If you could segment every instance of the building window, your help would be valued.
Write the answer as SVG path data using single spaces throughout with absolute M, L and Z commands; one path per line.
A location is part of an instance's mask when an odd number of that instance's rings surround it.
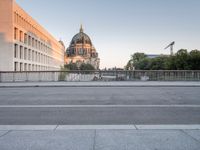
M 31 50 L 29 48 L 28 53 L 28 59 L 30 62 L 31 58 Z
M 83 55 L 83 49 L 79 49 L 79 55 Z
M 31 64 L 29 64 L 29 71 L 31 71 Z
M 32 38 L 32 47 L 34 47 L 34 38 Z
M 20 71 L 23 71 L 23 63 L 20 63 Z
M 24 43 L 27 44 L 27 34 L 24 34 Z
M 14 49 L 14 58 L 18 58 L 18 46 L 19 45 L 15 44 Z
M 32 71 L 34 71 L 34 65 L 32 65 Z
M 31 46 L 31 36 L 28 36 L 28 45 Z
M 38 58 L 37 55 L 37 51 L 35 54 L 35 61 L 36 63 Z
M 17 40 L 18 38 L 18 29 L 16 28 L 14 28 L 14 39 Z
M 20 46 L 20 59 L 23 59 L 23 46 Z
M 25 48 L 24 51 L 24 60 L 27 60 L 27 48 Z
M 34 61 L 34 51 L 32 51 L 32 61 Z
M 20 31 L 20 42 L 23 42 L 23 33 L 24 32 Z
M 38 47 L 37 43 L 38 43 L 36 39 L 35 42 L 35 46 L 36 50 Z
M 24 71 L 27 71 L 27 63 L 25 63 L 24 66 Z
M 18 71 L 18 63 L 16 61 L 14 64 L 14 71 Z
M 40 42 L 38 40 L 38 49 L 41 50 Z

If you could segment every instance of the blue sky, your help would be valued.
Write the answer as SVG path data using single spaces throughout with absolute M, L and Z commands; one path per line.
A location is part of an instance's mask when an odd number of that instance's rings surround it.
M 189 50 L 196 49 L 200 49 L 200 0 L 55 0 L 16 0 L 18 4 L 54 36 L 58 39 L 62 38 L 67 48 L 73 36 L 79 31 L 80 25 L 82 23 L 85 31 L 91 38 L 94 45 L 99 53 L 101 61 L 101 68 L 118 67 L 124 67 L 132 54 L 136 52 L 144 52 L 148 54 L 169 54 L 170 50 L 163 50 L 171 41 L 176 41 L 175 50 L 176 51 L 182 48 L 185 48 Z

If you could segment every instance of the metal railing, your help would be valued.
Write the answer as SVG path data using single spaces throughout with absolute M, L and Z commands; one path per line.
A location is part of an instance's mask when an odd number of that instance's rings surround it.
M 30 71 L 20 72 L 0 72 L 0 82 L 44 82 L 53 81 L 51 82 L 64 81 L 68 82 L 79 81 L 200 81 L 200 70 L 190 71 L 184 71 L 186 70 L 180 71 L 166 71 L 161 70 L 157 71 L 139 71 L 141 70 L 133 71 L 103 71 L 97 70 L 99 71 L 36 71 L 28 72 Z

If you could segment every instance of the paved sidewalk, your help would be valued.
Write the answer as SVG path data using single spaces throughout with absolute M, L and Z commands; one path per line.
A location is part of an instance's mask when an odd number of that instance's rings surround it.
M 165 125 L 159 126 L 145 126 L 146 129 L 138 129 L 139 126 L 128 126 L 64 126 L 0 126 L 0 129 L 8 129 L 6 130 L 0 130 L 0 149 L 3 150 L 55 150 L 200 150 L 200 130 L 195 128 L 199 128 L 199 125 L 185 126 L 186 125 L 176 126 Z
M 144 82 L 140 81 L 117 81 L 113 82 L 24 82 L 6 83 L 0 83 L 0 88 L 7 87 L 200 87 L 200 82 L 196 81 L 187 82 L 177 81 L 167 82 L 169 81 L 164 82 L 158 81 L 148 81 Z

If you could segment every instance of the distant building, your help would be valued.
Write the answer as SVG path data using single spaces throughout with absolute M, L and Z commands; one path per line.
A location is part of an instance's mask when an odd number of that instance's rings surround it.
M 146 56 L 149 58 L 156 58 L 162 55 L 156 54 L 147 54 Z
M 87 34 L 84 33 L 82 26 L 81 25 L 80 32 L 73 37 L 69 46 L 66 51 L 66 56 L 65 60 L 66 64 L 73 63 L 77 63 L 79 67 L 82 63 L 91 64 L 95 69 L 99 69 L 100 59 L 98 58 L 98 54 L 92 43 L 91 39 L 90 38 Z
M 0 71 L 30 71 L 53 70 L 59 70 L 64 64 L 64 60 L 65 48 L 63 43 L 58 41 L 47 31 L 29 15 L 18 5 L 16 4 L 15 0 L 0 0 Z

